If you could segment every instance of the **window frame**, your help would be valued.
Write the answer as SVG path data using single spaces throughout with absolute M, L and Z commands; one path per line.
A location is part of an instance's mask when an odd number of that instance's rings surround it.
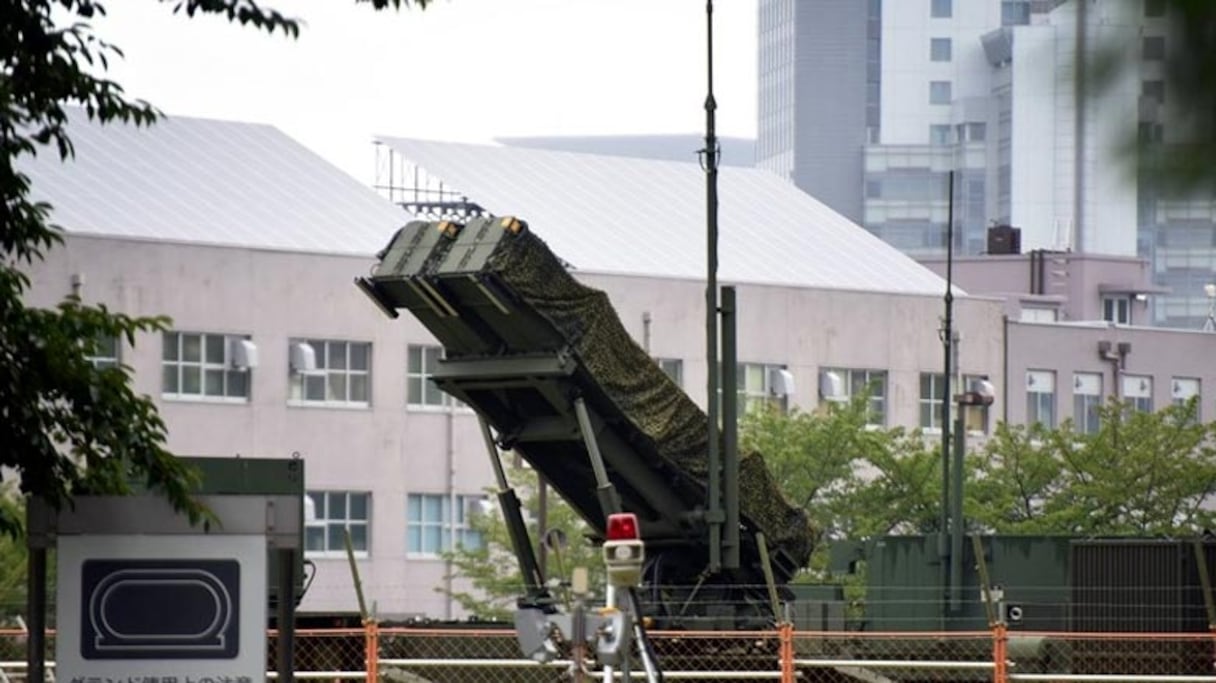
M 977 405 L 955 406 L 955 410 L 962 412 L 964 428 L 968 434 L 977 435 L 985 435 L 991 432 L 991 404 L 986 405 Z M 974 381 L 990 381 L 990 377 L 985 374 L 963 374 L 962 379 L 961 391 L 970 391 Z M 973 429 L 967 418 L 973 415 L 978 415 L 978 420 L 982 423 L 979 429 Z
M 332 528 L 337 527 L 348 530 L 360 526 L 364 528 L 362 548 L 358 548 L 358 540 L 355 533 L 351 532 L 352 554 L 357 558 L 369 558 L 372 552 L 372 491 L 336 489 L 310 489 L 305 493 L 313 502 L 316 517 L 312 520 L 305 520 L 304 553 L 306 557 L 317 558 L 346 558 L 345 540 L 336 548 L 330 547 L 330 534 Z M 322 549 L 309 549 L 311 538 L 309 530 L 321 529 Z M 357 496 L 363 498 L 363 518 L 353 516 L 352 499 Z M 341 496 L 344 513 L 340 518 L 331 516 L 330 511 L 334 509 L 334 501 L 337 496 Z M 321 502 L 317 500 L 316 496 L 322 496 Z
M 406 347 L 406 410 L 425 412 L 444 411 L 452 409 L 471 410 L 467 405 L 440 389 L 432 380 L 434 370 L 445 355 L 444 347 L 438 344 L 421 344 L 409 343 Z M 428 402 L 428 389 L 432 389 L 439 397 L 439 403 Z M 422 392 L 422 401 L 414 400 L 415 387 Z M 418 352 L 419 365 L 417 369 L 413 369 L 415 353 Z
M 930 0 L 930 18 L 953 18 L 953 4 L 952 0 Z
M 174 329 L 164 331 L 161 336 L 162 347 L 161 360 L 161 399 L 170 401 L 239 404 L 250 404 L 252 396 L 252 368 L 238 368 L 233 365 L 232 345 L 235 341 L 251 339 L 251 335 Z M 186 370 L 197 368 L 198 393 L 182 391 L 186 378 Z M 221 372 L 222 394 L 207 393 L 209 373 Z M 187 337 L 198 337 L 198 360 L 185 360 Z M 242 394 L 228 394 L 230 378 L 234 375 L 244 376 L 244 390 Z M 209 341 L 217 339 L 221 343 L 222 361 L 209 360 Z M 166 380 L 170 367 L 175 368 L 175 391 L 169 391 Z M 172 357 L 170 358 L 170 338 L 174 339 Z
M 1152 375 L 1124 374 L 1120 377 L 1121 385 L 1121 401 L 1131 410 L 1142 412 L 1154 412 L 1153 398 L 1154 387 Z M 1140 381 L 1147 384 L 1147 396 L 1132 396 L 1128 390 L 1129 382 Z
M 928 433 L 940 433 L 942 428 L 941 424 L 942 416 L 942 403 L 945 398 L 941 393 L 944 388 L 945 378 L 944 373 L 922 372 L 919 374 L 918 389 L 918 422 L 922 431 Z M 928 409 L 929 422 L 925 424 L 926 409 Z M 926 387 L 929 391 L 926 396 Z
M 1131 325 L 1131 304 L 1130 297 L 1125 295 L 1108 295 L 1102 297 L 1102 319 L 1107 322 L 1112 322 L 1118 325 Z
M 122 364 L 122 342 L 119 336 L 99 335 L 93 342 L 85 356 L 95 369 L 121 368 Z
M 1141 82 L 1141 98 L 1150 98 L 1154 100 L 1160 105 L 1166 104 L 1166 83 L 1162 78 L 1146 80 Z
M 1025 421 L 1026 425 L 1040 424 L 1048 429 L 1054 429 L 1057 424 L 1058 409 L 1057 390 L 1057 374 L 1054 370 L 1040 369 L 1026 369 L 1026 410 Z M 1045 391 L 1036 386 L 1036 377 L 1048 377 L 1050 388 Z
M 937 63 L 948 63 L 953 61 L 952 54 L 952 39 L 948 37 L 930 37 L 930 62 Z
M 1176 407 L 1184 405 L 1194 396 L 1202 396 L 1202 379 L 1198 377 L 1188 376 L 1175 376 L 1171 378 L 1171 405 Z M 1202 400 L 1197 401 L 1197 409 L 1195 418 L 1197 423 L 1202 422 Z M 1189 390 L 1184 392 L 1180 392 L 1180 386 L 1193 387 L 1193 391 Z M 1180 393 L 1186 393 L 1186 396 L 1179 396 Z
M 1157 62 L 1164 61 L 1166 57 L 1166 40 L 1165 36 L 1157 35 L 1148 35 L 1142 37 L 1141 48 L 1141 60 L 1148 62 L 1148 61 Z
M 312 407 L 366 409 L 371 407 L 373 372 L 373 347 L 372 342 L 338 339 L 304 338 L 293 337 L 288 340 L 288 350 L 297 344 L 306 344 L 314 349 L 318 366 L 312 371 L 302 371 L 288 366 L 288 405 L 295 407 Z M 343 375 L 342 383 L 346 399 L 330 398 L 332 375 Z M 365 396 L 363 400 L 351 400 L 353 379 L 361 376 Z M 343 367 L 331 367 L 332 348 L 341 345 L 344 349 Z M 364 348 L 364 368 L 352 367 L 353 349 L 357 347 Z M 309 399 L 310 380 L 321 381 L 321 391 L 324 398 Z M 321 349 L 316 348 L 318 343 L 323 345 Z
M 484 494 L 461 494 L 410 492 L 406 495 L 405 526 L 405 554 L 408 559 L 441 559 L 445 553 L 452 552 L 458 548 L 478 549 L 485 543 L 481 534 L 473 529 L 467 510 L 471 504 L 480 504 L 487 499 Z M 432 548 L 425 532 L 429 529 L 437 530 L 438 548 Z M 438 519 L 430 519 L 427 513 L 432 507 L 427 503 L 438 503 Z M 415 507 L 418 513 L 415 519 Z M 415 531 L 417 542 L 415 546 Z
M 821 402 L 834 403 L 849 403 L 862 390 L 878 384 L 882 392 L 872 392 L 867 403 L 866 426 L 878 428 L 885 427 L 888 413 L 887 406 L 890 383 L 890 374 L 888 370 L 867 368 L 822 367 L 820 378 L 826 373 L 838 373 L 844 381 L 843 396 L 836 398 L 821 398 Z
M 678 386 L 683 387 L 683 362 L 682 358 L 656 357 L 652 359 L 660 369 L 666 375 Z
M 1104 377 L 1103 373 L 1085 372 L 1076 372 L 1073 376 L 1073 424 L 1077 432 L 1090 435 L 1095 434 L 1100 430 L 1101 424 L 1099 410 L 1103 403 L 1103 391 Z M 1097 393 L 1081 392 L 1083 378 L 1092 378 L 1097 380 Z
M 929 105 L 948 105 L 953 102 L 952 81 L 948 80 L 931 80 L 929 83 Z
M 737 407 L 740 415 L 745 414 L 761 406 L 774 406 L 783 414 L 788 412 L 789 396 L 775 396 L 772 392 L 771 374 L 773 370 L 788 370 L 787 366 L 783 364 L 756 362 L 738 362 L 737 366 L 736 383 Z M 752 376 L 748 369 L 753 370 L 757 369 L 761 370 L 761 381 L 759 389 L 748 386 L 748 380 Z
M 1001 26 L 1024 26 L 1030 23 L 1031 10 L 1030 3 L 1023 0 L 1002 0 L 1001 5 Z M 1014 12 L 1016 9 L 1017 12 L 1016 17 Z

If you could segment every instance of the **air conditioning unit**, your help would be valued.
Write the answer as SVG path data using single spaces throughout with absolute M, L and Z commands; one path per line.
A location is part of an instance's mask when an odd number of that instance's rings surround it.
M 1021 229 L 1007 225 L 996 225 L 989 228 L 987 234 L 987 254 L 1021 254 Z
M 464 520 L 466 524 L 492 513 L 493 505 L 487 497 L 471 496 L 465 496 L 463 499 L 464 511 Z
M 297 342 L 291 344 L 289 351 L 289 361 L 290 367 L 294 372 L 305 373 L 313 372 L 317 369 L 316 358 L 316 353 L 312 346 L 305 342 Z
M 795 384 L 793 375 L 788 370 L 781 368 L 769 368 L 769 381 L 770 393 L 775 396 L 787 396 L 795 394 Z
M 834 401 L 838 401 L 846 399 L 847 395 L 844 382 L 844 378 L 838 373 L 833 371 L 823 371 L 820 376 L 820 383 L 819 389 L 821 397 L 825 400 Z
M 233 368 L 241 370 L 246 370 L 258 367 L 258 349 L 255 343 L 248 339 L 236 338 L 230 339 L 230 363 Z

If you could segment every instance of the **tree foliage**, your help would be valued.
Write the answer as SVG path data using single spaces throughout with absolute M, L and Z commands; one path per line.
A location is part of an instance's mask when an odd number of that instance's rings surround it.
M 1007 533 L 1154 536 L 1193 535 L 1212 527 L 1216 517 L 1206 506 L 1216 493 L 1216 422 L 1204 424 L 1197 420 L 1198 402 L 1194 401 L 1155 412 L 1132 411 L 1114 400 L 1098 410 L 1101 428 L 1094 434 L 1078 434 L 1069 420 L 1055 430 L 1001 426 L 982 452 L 969 458 L 971 483 L 966 501 L 967 516 L 978 529 Z
M 120 84 L 106 77 L 111 60 L 122 57 L 121 50 L 94 33 L 90 21 L 105 14 L 105 3 L 94 0 L 4 0 L 0 37 L 0 297 L 0 467 L 15 474 L 21 493 L 40 495 L 58 508 L 80 493 L 126 494 L 134 481 L 164 495 L 195 522 L 207 514 L 190 496 L 195 474 L 165 449 L 165 427 L 151 400 L 132 391 L 129 367 L 98 369 L 88 359 L 98 340 L 119 338 L 133 345 L 137 333 L 164 329 L 169 321 L 161 317 L 131 317 L 69 297 L 53 310 L 28 307 L 23 298 L 31 282 L 24 271 L 62 241 L 62 230 L 52 223 L 52 206 L 37 200 L 29 177 L 20 171 L 24 159 L 40 154 L 53 154 L 66 163 L 74 155 L 67 122 L 73 106 L 90 119 L 103 123 L 119 122 L 141 126 L 151 125 L 160 114 L 147 102 L 127 99 Z M 298 35 L 301 23 L 253 0 L 176 0 L 170 3 L 174 12 L 219 15 L 239 24 L 291 37 Z M 20 508 L 0 507 L 0 531 L 12 535 L 20 533 Z M 378 9 L 408 5 L 408 0 L 357 0 Z
M 1169 103 L 1163 123 L 1170 132 L 1168 144 L 1164 146 L 1153 136 L 1140 136 L 1137 130 L 1129 130 L 1122 150 L 1129 165 L 1143 181 L 1153 184 L 1159 191 L 1169 194 L 1209 196 L 1216 192 L 1216 168 L 1209 162 L 1216 153 L 1216 4 L 1206 0 L 1165 0 L 1160 4 L 1164 9 L 1167 48 L 1160 62 L 1160 74 Z M 1141 81 L 1142 31 L 1120 33 L 1120 39 L 1107 38 L 1094 46 L 1095 57 L 1084 70 L 1082 85 L 1091 116 L 1102 117 L 1106 95 L 1124 81 Z M 1136 21 L 1143 12 L 1140 3 L 1111 3 L 1115 9 L 1132 13 Z
M 446 593 L 470 615 L 486 619 L 511 620 L 517 598 L 524 596 L 524 581 L 499 507 L 493 504 L 487 512 L 474 518 L 469 525 L 481 535 L 482 543 L 477 547 L 459 548 L 445 555 L 450 564 L 450 576 L 454 581 L 452 589 L 437 588 Z M 542 546 L 533 549 L 536 554 L 547 552 L 547 577 L 554 597 L 568 605 L 572 599 L 568 587 L 571 572 L 576 567 L 587 567 L 591 594 L 600 595 L 605 581 L 603 563 L 598 546 L 589 541 L 590 527 L 560 497 L 550 492 L 547 496 L 545 520 L 547 530 L 557 530 L 565 539 L 565 547 L 548 551 Z M 540 501 L 537 472 L 528 468 L 519 467 L 508 469 L 508 478 L 524 508 L 529 535 L 534 543 L 539 542 Z
M 999 424 L 985 444 L 972 446 L 964 462 L 964 514 L 973 533 L 1163 536 L 1193 535 L 1216 527 L 1216 514 L 1209 508 L 1216 491 L 1216 423 L 1198 422 L 1196 401 L 1153 412 L 1138 412 L 1114 400 L 1099 409 L 1099 430 L 1093 434 L 1078 433 L 1069 419 L 1055 429 Z M 941 462 L 939 444 L 917 431 L 865 427 L 865 398 L 846 405 L 832 405 L 814 413 L 750 413 L 742 419 L 743 442 L 762 450 L 790 499 L 804 503 L 826 538 L 857 538 L 895 533 L 931 533 L 940 528 Z

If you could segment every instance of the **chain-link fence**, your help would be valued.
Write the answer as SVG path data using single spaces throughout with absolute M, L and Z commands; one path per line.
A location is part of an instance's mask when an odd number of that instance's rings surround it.
M 796 631 L 789 626 L 753 631 L 653 631 L 648 635 L 657 661 L 667 680 L 793 681 L 915 683 L 926 681 L 1056 681 L 1172 683 L 1216 683 L 1216 632 L 1182 633 L 1070 633 L 1047 631 L 1008 631 L 1002 623 L 987 631 L 889 632 L 839 631 Z M 348 681 L 382 681 L 386 683 L 541 683 L 602 680 L 602 673 L 589 656 L 579 657 L 568 642 L 560 645 L 556 660 L 542 664 L 523 658 L 510 624 L 495 628 L 382 626 L 370 622 L 365 628 L 299 630 L 294 639 L 295 676 L 303 680 Z M 27 631 L 0 629 L 0 683 L 26 683 Z M 267 672 L 273 678 L 280 638 L 270 630 L 267 642 Z M 643 674 L 643 664 L 635 647 L 628 668 L 635 681 Z M 47 680 L 55 681 L 53 633 L 48 638 Z
M 368 643 L 375 643 L 374 628 L 359 629 L 318 629 L 296 630 L 294 642 L 294 669 L 297 677 L 304 679 L 323 679 L 327 681 L 341 681 L 364 680 L 368 678 L 368 662 L 375 662 L 375 656 L 369 657 Z M 280 639 L 276 630 L 268 633 L 267 652 L 267 671 L 276 671 Z

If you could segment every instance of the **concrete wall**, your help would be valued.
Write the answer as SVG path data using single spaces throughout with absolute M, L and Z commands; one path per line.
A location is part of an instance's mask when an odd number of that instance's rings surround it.
M 1173 378 L 1190 378 L 1200 380 L 1201 402 L 1200 418 L 1205 421 L 1216 419 L 1216 370 L 1208 360 L 1216 353 L 1216 334 L 1199 332 L 1105 325 L 1056 325 L 1010 322 L 1008 328 L 1009 368 L 1008 381 L 1011 391 L 1006 420 L 1012 423 L 1023 423 L 1027 415 L 1023 381 L 1027 370 L 1047 370 L 1056 372 L 1057 419 L 1073 417 L 1073 376 L 1076 372 L 1099 373 L 1103 376 L 1102 387 L 1104 397 L 1114 396 L 1119 382 L 1126 375 L 1152 377 L 1153 408 L 1158 409 L 1170 405 L 1172 398 L 1171 386 Z M 1099 341 L 1109 341 L 1115 349 L 1120 342 L 1132 344 L 1121 371 L 1098 355 Z
M 1151 299 L 1159 294 L 1152 282 L 1151 265 L 1139 258 L 1063 252 L 1045 252 L 1041 272 L 1043 283 L 1041 296 L 1031 296 L 1031 254 L 1001 255 L 955 258 L 953 266 L 953 279 L 956 285 L 971 294 L 1002 297 L 1008 301 L 1006 310 L 1011 319 L 1020 319 L 1020 309 L 1027 306 L 1058 307 L 1060 322 L 1103 320 L 1103 297 L 1117 297 L 1129 300 L 1131 318 L 1130 325 L 1148 325 L 1148 301 L 1135 299 L 1134 293 L 1144 293 Z M 919 262 L 944 277 L 946 270 L 945 258 L 922 258 Z

